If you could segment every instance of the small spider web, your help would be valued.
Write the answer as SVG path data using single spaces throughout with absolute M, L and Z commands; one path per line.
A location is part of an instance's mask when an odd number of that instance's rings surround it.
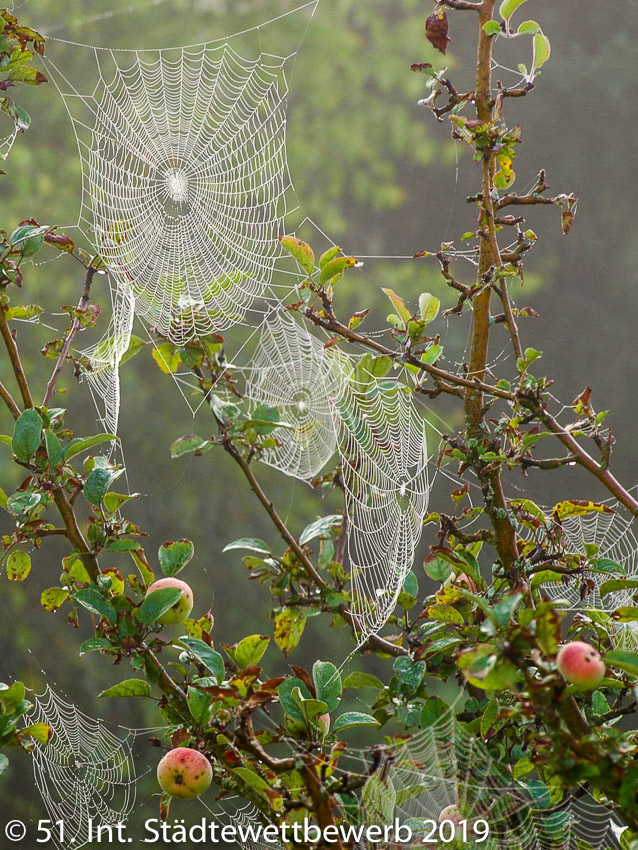
M 260 331 L 258 347 L 247 369 L 247 394 L 253 410 L 262 404 L 278 409 L 278 420 L 284 423 L 284 427 L 276 428 L 270 436 L 277 441 L 278 446 L 265 450 L 259 459 L 288 475 L 304 480 L 315 478 L 335 452 L 337 441 L 329 398 L 339 398 L 354 368 L 345 355 L 333 349 L 326 350 L 323 344 L 288 314 L 277 313 L 273 318 L 264 322 Z
M 65 702 L 48 687 L 43 695 L 36 698 L 31 718 L 34 723 L 47 723 L 54 733 L 46 747 L 36 743 L 33 752 L 34 778 L 52 822 L 64 821 L 64 846 L 59 843 L 53 830 L 53 840 L 60 847 L 81 847 L 89 842 L 89 826 L 92 821 L 94 830 L 101 825 L 111 825 L 126 821 L 134 807 L 136 795 L 136 778 L 131 744 L 136 734 L 131 731 L 122 739 L 111 733 L 102 721 L 88 717 L 71 704 Z
M 535 533 L 526 527 L 518 532 L 526 540 L 538 540 L 542 544 L 550 531 L 554 535 L 560 533 L 559 541 L 565 553 L 587 557 L 587 547 L 595 545 L 598 549 L 594 557 L 598 560 L 608 559 L 617 563 L 624 569 L 627 578 L 638 578 L 638 545 L 632 520 L 626 516 L 622 507 L 617 503 L 608 505 L 614 512 L 598 512 L 584 516 L 567 517 L 556 528 L 550 508 L 542 508 L 546 518 L 546 527 Z M 620 590 L 601 596 L 600 588 L 610 577 L 608 573 L 588 570 L 582 575 L 577 575 L 564 582 L 549 582 L 543 585 L 543 589 L 551 599 L 568 599 L 569 610 L 580 610 L 587 608 L 610 612 L 619 607 L 632 605 L 633 590 Z M 583 580 L 591 581 L 595 586 L 581 599 L 581 585 Z M 554 548 L 554 544 L 550 541 L 549 546 Z
M 549 793 L 542 783 L 534 781 L 525 784 L 516 781 L 495 761 L 479 738 L 465 731 L 450 710 L 429 728 L 418 732 L 406 742 L 365 752 L 360 750 L 354 757 L 361 765 L 361 776 L 368 776 L 362 794 L 362 807 L 367 824 L 387 825 L 397 821 L 412 829 L 412 841 L 402 846 L 421 847 L 433 827 L 423 822 L 446 819 L 452 806 L 467 823 L 467 841 L 451 840 L 451 827 L 444 827 L 441 841 L 437 829 L 434 841 L 425 846 L 499 850 L 580 850 L 585 846 L 598 850 L 619 847 L 615 835 L 619 827 L 609 811 L 584 792 L 566 796 L 559 804 L 552 805 Z M 487 822 L 490 835 L 478 841 L 485 829 L 478 821 Z
M 412 567 L 428 506 L 430 489 L 425 421 L 418 413 L 410 389 L 397 381 L 372 379 L 368 382 L 349 382 L 341 396 L 331 401 L 338 448 L 341 457 L 348 539 L 348 551 L 355 591 L 352 604 L 362 627 L 361 639 L 379 631 L 393 611 L 405 579 Z

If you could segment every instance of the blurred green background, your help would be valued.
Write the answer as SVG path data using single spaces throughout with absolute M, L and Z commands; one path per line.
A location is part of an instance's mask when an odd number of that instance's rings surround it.
M 589 383 L 595 408 L 613 410 L 608 421 L 618 440 L 612 463 L 628 487 L 638 480 L 638 443 L 635 439 L 638 204 L 634 187 L 638 173 L 634 85 L 638 72 L 638 7 L 630 0 L 601 4 L 592 0 L 535 0 L 528 8 L 552 40 L 553 54 L 531 96 L 507 103 L 510 123 L 522 123 L 524 144 L 518 149 L 516 190 L 523 191 L 544 166 L 554 193 L 572 191 L 581 199 L 572 235 L 562 237 L 558 211 L 538 209 L 527 220 L 540 239 L 525 263 L 527 288 L 514 294 L 519 306 L 532 306 L 542 318 L 522 322 L 523 342 L 543 351 L 542 368 L 556 379 L 555 395 L 568 403 Z M 451 13 L 451 47 L 445 60 L 425 42 L 422 25 L 433 4 L 422 0 L 321 0 L 312 21 L 305 13 L 285 18 L 263 30 L 266 48 L 290 53 L 303 38 L 290 79 L 288 149 L 291 174 L 303 212 L 345 250 L 358 255 L 411 255 L 473 229 L 475 214 L 464 198 L 477 190 L 477 171 L 463 147 L 451 144 L 449 123 L 439 123 L 419 104 L 424 80 L 408 70 L 412 62 L 447 63 L 459 89 L 471 87 L 475 18 Z M 177 389 L 145 353 L 123 369 L 120 429 L 130 489 L 143 495 L 127 512 L 149 535 L 146 550 L 153 554 L 162 541 L 187 536 L 195 542 L 196 556 L 186 575 L 196 591 L 196 614 L 213 608 L 219 640 L 233 642 L 249 632 L 272 633 L 267 593 L 248 581 L 238 552 L 221 553 L 225 543 L 242 536 L 260 537 L 279 545 L 266 519 L 230 461 L 220 452 L 171 462 L 168 446 L 180 435 L 195 431 L 207 437 L 213 430 L 211 413 L 201 412 L 194 422 Z M 290 0 L 118 0 L 66 0 L 30 0 L 15 6 L 22 21 L 55 38 L 95 45 L 134 48 L 178 46 L 216 39 L 266 21 L 300 5 Z M 15 587 L 0 576 L 0 679 L 22 678 L 38 692 L 46 680 L 83 709 L 131 727 L 158 722 L 136 706 L 95 705 L 95 692 L 128 675 L 98 658 L 76 659 L 82 635 L 65 625 L 63 613 L 48 616 L 39 606 L 40 591 L 57 583 L 61 550 L 48 540 L 27 583 Z M 56 89 L 50 85 L 24 92 L 21 101 L 33 116 L 33 128 L 17 141 L 0 182 L 1 227 L 10 230 L 24 217 L 63 226 L 77 222 L 80 196 L 80 167 L 72 128 Z M 349 276 L 338 298 L 342 311 L 372 307 L 383 318 L 381 286 L 392 287 L 413 303 L 424 289 L 436 293 L 448 308 L 456 301 L 428 260 L 367 260 L 364 269 Z M 26 272 L 19 303 L 41 303 L 51 314 L 80 297 L 82 270 L 67 257 L 52 259 L 53 251 Z M 333 512 L 307 487 L 263 466 L 259 476 L 296 534 L 319 513 Z M 606 498 L 592 480 L 573 469 L 509 480 L 509 493 L 524 491 L 543 505 L 562 498 Z M 18 757 L 0 782 L 0 812 L 35 817 L 40 809 L 26 759 Z M 342 662 L 353 647 L 347 634 L 328 630 L 326 620 L 314 619 L 291 662 L 302 664 L 323 656 Z M 92 433 L 96 417 L 87 387 L 67 373 L 57 403 L 74 411 L 68 421 L 78 434 Z M 44 386 L 50 364 L 37 353 L 62 321 L 53 314 L 40 324 L 19 327 L 27 365 Z M 470 319 L 467 315 L 438 321 L 450 366 L 463 361 Z M 86 52 L 52 42 L 47 52 L 81 79 L 95 70 Z M 439 398 L 425 409 L 438 429 L 449 433 L 459 424 L 459 407 Z M 491 353 L 499 377 L 511 377 L 516 365 L 499 357 L 506 346 L 506 331 L 497 328 Z M 154 817 L 153 781 L 143 785 L 138 817 Z M 286 661 L 272 647 L 264 659 L 273 675 L 286 669 Z M 431 505 L 447 507 L 446 482 L 439 477 Z M 106 278 L 98 279 L 91 299 L 107 308 Z M 152 764 L 155 756 L 145 748 L 141 764 Z M 7 411 L 0 410 L 5 433 L 11 426 Z M 84 334 L 83 348 L 98 339 Z M 457 268 L 469 281 L 472 268 Z M 433 540 L 425 534 L 422 550 Z

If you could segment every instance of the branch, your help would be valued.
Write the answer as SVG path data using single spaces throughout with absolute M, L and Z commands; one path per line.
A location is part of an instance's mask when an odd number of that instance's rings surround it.
M 4 401 L 12 415 L 16 420 L 20 414 L 20 410 L 17 404 L 10 393 L 0 381 L 0 398 Z
M 438 0 L 438 5 L 461 11 L 474 11 L 479 12 L 482 4 L 479 2 L 470 2 L 470 0 Z
M 222 445 L 227 452 L 239 466 L 256 496 L 265 509 L 284 541 L 295 554 L 305 570 L 309 578 L 323 591 L 329 589 L 327 584 L 317 571 L 306 553 L 282 520 L 272 502 L 264 492 L 249 466 L 228 435 L 224 434 L 222 438 Z M 392 643 L 377 635 L 370 635 L 367 642 L 384 652 L 394 657 L 410 654 L 405 648 Z M 339 613 L 359 634 L 364 631 L 357 616 L 343 602 L 339 607 Z
M 24 370 L 22 366 L 20 357 L 16 342 L 7 320 L 4 309 L 0 305 L 0 332 L 7 350 L 25 408 L 33 408 L 33 403 L 32 398 Z M 3 400 L 8 401 L 3 394 Z
M 605 466 L 596 461 L 577 441 L 570 432 L 559 423 L 551 414 L 547 413 L 535 399 L 519 394 L 519 403 L 534 413 L 563 444 L 572 454 L 577 463 L 590 471 L 633 515 L 638 517 L 638 500 L 627 491 Z
M 70 328 L 50 379 L 47 385 L 46 393 L 43 402 L 43 407 L 48 407 L 55 392 L 56 385 L 63 366 L 69 352 L 71 345 L 81 326 L 81 322 L 78 314 L 84 315 L 89 305 L 90 290 L 93 278 L 98 269 L 90 265 L 86 268 L 86 273 L 83 293 L 78 304 L 71 328 Z
M 77 523 L 76 516 L 63 491 L 59 486 L 53 489 L 53 498 L 64 523 L 66 530 L 66 535 L 70 542 L 75 546 L 78 551 L 83 564 L 92 580 L 96 582 L 101 572 L 96 555 L 90 551 L 87 543 Z

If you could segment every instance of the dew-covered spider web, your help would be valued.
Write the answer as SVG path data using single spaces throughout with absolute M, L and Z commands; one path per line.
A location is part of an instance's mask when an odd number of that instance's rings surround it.
M 638 577 L 638 541 L 634 533 L 634 524 L 617 503 L 605 506 L 609 509 L 582 516 L 570 516 L 558 523 L 554 521 L 551 509 L 544 509 L 545 525 L 536 532 L 524 528 L 521 533 L 529 540 L 534 540 L 552 552 L 561 551 L 569 555 L 580 555 L 586 567 L 575 575 L 543 584 L 543 589 L 551 599 L 567 599 L 571 610 L 587 608 L 610 612 L 619 607 L 631 605 L 634 590 L 618 590 L 601 596 L 600 587 L 610 579 L 610 570 L 620 571 L 629 579 Z
M 133 810 L 136 797 L 136 777 L 132 748 L 135 732 L 127 729 L 124 738 L 111 733 L 103 721 L 91 718 L 60 698 L 50 687 L 44 693 L 36 698 L 31 716 L 32 723 L 44 723 L 51 727 L 53 733 L 47 745 L 35 744 L 33 752 L 34 778 L 49 816 L 54 823 L 64 821 L 64 844 L 59 844 L 55 829 L 52 836 L 59 847 L 81 847 L 89 841 L 89 826 L 109 825 L 124 822 Z
M 404 846 L 424 847 L 424 839 L 434 833 L 433 840 L 425 846 L 466 848 L 492 850 L 577 850 L 589 844 L 595 850 L 619 847 L 615 836 L 618 826 L 609 810 L 596 802 L 586 793 L 567 794 L 558 802 L 551 799 L 548 787 L 536 779 L 515 780 L 491 755 L 487 747 L 476 734 L 465 731 L 452 712 L 448 710 L 439 720 L 406 741 L 358 752 L 354 758 L 359 763 L 361 776 L 367 776 L 361 797 L 364 822 L 382 825 L 398 822 L 410 827 L 413 839 Z M 447 825 L 438 833 L 439 820 L 453 819 L 466 820 L 466 841 L 461 826 Z
M 262 452 L 261 460 L 288 475 L 305 480 L 314 479 L 335 453 L 337 442 L 330 399 L 340 398 L 348 381 L 352 378 L 353 367 L 346 355 L 335 349 L 326 349 L 323 343 L 290 315 L 280 312 L 264 322 L 260 331 L 257 349 L 246 371 L 248 396 L 253 415 L 265 406 L 277 409 L 277 420 L 284 425 L 275 429 L 269 436 L 278 444 Z
M 286 151 L 287 68 L 297 52 L 267 53 L 261 46 L 261 32 L 284 16 L 313 14 L 319 0 L 313 0 L 273 21 L 254 28 L 258 45 L 245 54 L 235 36 L 188 47 L 159 50 L 112 50 L 52 42 L 65 50 L 62 57 L 54 60 L 51 49 L 44 62 L 64 101 L 75 132 L 82 169 L 82 201 L 77 225 L 107 266 L 116 306 L 108 333 L 97 348 L 88 352 L 89 366 L 86 373 L 95 393 L 104 401 L 108 423 L 118 422 L 118 368 L 132 325 L 131 306 L 148 329 L 180 346 L 192 339 L 242 323 L 253 324 L 265 313 L 265 302 L 275 298 L 272 287 L 276 263 L 283 255 L 277 238 L 284 232 L 284 219 L 291 213 L 289 195 L 291 186 Z M 70 72 L 71 57 L 85 71 L 78 82 Z M 288 293 L 294 285 L 286 283 L 281 288 Z
M 363 639 L 383 626 L 394 609 L 403 584 L 412 566 L 428 508 L 430 488 L 425 420 L 415 406 L 412 390 L 398 381 L 370 377 L 369 381 L 351 380 L 340 397 L 332 400 L 333 417 L 342 469 L 348 541 L 348 552 L 355 593 L 353 601 Z

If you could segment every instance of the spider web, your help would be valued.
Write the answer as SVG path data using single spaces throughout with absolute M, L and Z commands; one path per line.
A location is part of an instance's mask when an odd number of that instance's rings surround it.
M 132 750 L 133 732 L 129 732 L 123 740 L 111 733 L 102 721 L 88 717 L 71 704 L 65 702 L 48 687 L 43 695 L 37 698 L 31 718 L 34 723 L 47 723 L 54 732 L 47 746 L 36 744 L 33 751 L 34 778 L 52 822 L 63 821 L 65 833 L 64 846 L 81 847 L 89 841 L 89 825 L 93 822 L 94 836 L 97 826 L 124 822 L 133 810 L 136 794 L 136 778 Z M 52 837 L 57 846 L 62 847 L 57 839 L 55 829 Z
M 341 396 L 331 402 L 339 453 L 341 457 L 348 539 L 348 551 L 354 586 L 353 606 L 361 625 L 361 640 L 380 630 L 393 611 L 403 584 L 412 566 L 428 506 L 430 489 L 425 421 L 417 412 L 410 389 L 397 381 L 372 379 L 368 382 L 350 382 Z
M 287 195 L 291 187 L 286 150 L 287 65 L 297 51 L 283 57 L 260 50 L 252 59 L 240 54 L 231 37 L 184 48 L 147 51 L 115 50 L 71 45 L 92 59 L 96 81 L 77 90 L 63 69 L 48 57 L 44 61 L 65 103 L 76 136 L 82 169 L 82 203 L 77 225 L 106 264 L 114 293 L 113 317 L 106 337 L 88 353 L 87 379 L 105 407 L 105 424 L 117 423 L 119 408 L 118 368 L 132 330 L 132 308 L 149 329 L 180 347 L 190 340 L 246 322 L 250 312 L 263 315 L 263 301 L 272 297 L 271 286 L 277 260 L 283 256 L 277 238 L 284 233 L 283 221 L 290 212 Z M 313 14 L 318 0 L 313 0 L 281 17 L 306 9 Z
M 278 408 L 278 420 L 285 424 L 275 429 L 270 436 L 278 442 L 277 446 L 264 451 L 259 459 L 289 475 L 304 480 L 314 479 L 335 452 L 337 443 L 330 399 L 340 397 L 353 366 L 345 355 L 333 349 L 326 350 L 323 344 L 288 314 L 277 313 L 272 320 L 266 320 L 262 326 L 257 349 L 247 369 L 247 393 L 253 412 L 260 404 Z
M 612 512 L 598 512 L 584 516 L 569 517 L 561 521 L 558 529 L 564 553 L 581 555 L 583 559 L 587 558 L 587 547 L 596 546 L 598 550 L 594 556 L 596 560 L 608 559 L 621 565 L 627 578 L 638 578 L 638 541 L 634 533 L 633 523 L 623 512 L 621 506 L 617 504 L 610 505 Z M 619 607 L 632 605 L 633 590 L 618 590 L 601 597 L 600 586 L 610 578 L 609 573 L 586 570 L 583 576 L 571 577 L 568 582 L 549 582 L 543 585 L 543 589 L 551 599 L 567 599 L 569 604 L 569 610 L 594 609 L 610 612 Z M 546 528 L 540 532 L 546 537 L 549 531 L 554 535 L 557 531 L 550 508 L 544 508 Z M 593 583 L 593 587 L 585 596 L 581 597 L 582 579 Z M 537 539 L 529 529 L 523 529 L 520 535 L 527 539 Z
M 447 846 L 489 850 L 582 850 L 584 840 L 595 850 L 619 847 L 614 835 L 619 828 L 609 811 L 585 793 L 570 795 L 558 804 L 552 805 L 548 789 L 535 779 L 525 784 L 513 780 L 510 774 L 501 768 L 478 737 L 466 731 L 449 710 L 435 724 L 417 733 L 405 742 L 367 752 L 359 751 L 356 757 L 362 767 L 362 776 L 368 775 L 362 794 L 362 806 L 366 823 L 390 824 L 396 821 L 412 828 L 413 839 L 407 846 L 420 846 L 432 827 L 425 827 L 423 821 L 438 821 L 440 815 L 450 806 L 455 807 L 462 818 L 468 821 L 468 842 L 435 841 L 427 846 L 442 847 Z M 475 841 L 471 826 L 480 819 L 489 824 L 489 837 L 483 841 Z

